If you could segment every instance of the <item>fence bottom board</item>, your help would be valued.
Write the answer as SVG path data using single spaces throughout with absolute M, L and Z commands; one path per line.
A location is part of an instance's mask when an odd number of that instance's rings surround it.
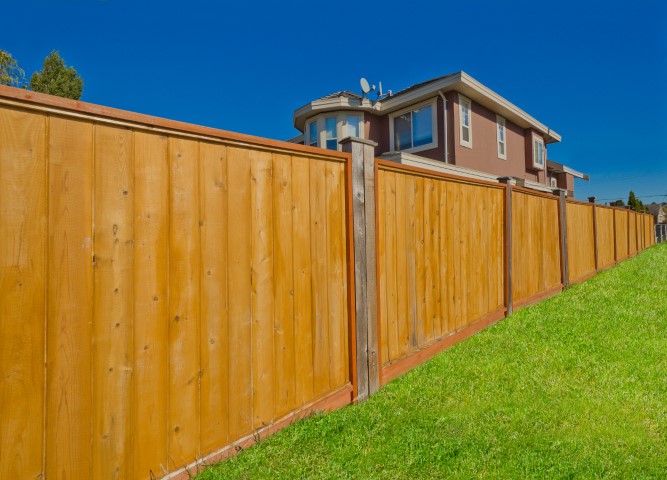
M 550 289 L 540 293 L 524 299 L 514 302 L 513 303 L 513 311 L 518 309 L 524 307 L 537 303 L 543 300 L 555 295 L 559 293 L 563 290 L 563 285 L 558 286 Z
M 327 412 L 335 410 L 353 402 L 353 387 L 349 383 L 339 389 L 312 403 L 288 414 L 270 425 L 263 427 L 248 435 L 217 451 L 197 460 L 183 468 L 165 475 L 161 480 L 190 480 L 206 466 L 214 464 L 235 455 L 290 424 L 311 414 L 318 411 L 323 411 Z
M 381 385 L 384 385 L 412 369 L 428 360 L 443 350 L 448 348 L 466 339 L 476 333 L 504 318 L 507 312 L 506 308 L 503 307 L 495 311 L 464 327 L 448 336 L 437 341 L 429 346 L 391 364 L 383 366 L 381 372 Z

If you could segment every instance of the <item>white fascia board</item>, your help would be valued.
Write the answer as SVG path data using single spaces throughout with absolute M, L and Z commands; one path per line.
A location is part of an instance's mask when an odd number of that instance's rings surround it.
M 572 175 L 577 178 L 588 180 L 588 175 L 587 175 L 583 173 L 566 166 L 563 166 L 563 170 L 564 172 Z
M 459 73 L 423 86 L 403 95 L 396 97 L 390 97 L 378 102 L 379 111 L 382 115 L 404 107 L 407 105 L 437 94 L 438 91 L 448 91 L 455 90 L 495 112 L 523 128 L 532 128 L 544 135 L 545 143 L 556 143 L 562 140 L 560 135 L 528 114 L 524 111 L 464 72 Z
M 498 182 L 498 175 L 491 174 L 484 172 L 443 162 L 439 160 L 435 160 L 404 152 L 387 152 L 378 157 L 384 159 L 405 165 L 417 167 L 437 172 L 464 177 L 479 180 L 494 182 Z

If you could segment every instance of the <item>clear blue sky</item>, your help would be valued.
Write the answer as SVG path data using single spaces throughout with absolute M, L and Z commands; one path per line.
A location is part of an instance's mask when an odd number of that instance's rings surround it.
M 563 141 L 549 149 L 549 158 L 591 175 L 591 182 L 577 182 L 577 198 L 595 195 L 600 199 L 626 197 L 632 188 L 638 196 L 667 194 L 667 7 L 664 1 L 596 2 L 433 1 L 340 2 L 265 2 L 85 0 L 23 0 L 3 3 L 0 48 L 12 53 L 29 77 L 52 49 L 58 49 L 67 63 L 79 71 L 85 82 L 82 100 L 143 113 L 272 138 L 285 139 L 297 134 L 291 123 L 293 111 L 310 100 L 341 89 L 357 90 L 361 76 L 395 91 L 439 75 L 464 70 L 562 135 Z M 666 197 L 644 197 L 645 204 L 652 200 L 667 201 Z

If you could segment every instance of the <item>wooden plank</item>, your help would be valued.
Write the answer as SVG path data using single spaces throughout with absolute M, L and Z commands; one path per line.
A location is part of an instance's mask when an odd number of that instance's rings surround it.
M 274 237 L 272 203 L 273 199 L 273 187 L 272 183 L 273 159 L 271 153 L 251 150 L 249 156 L 251 175 L 251 233 L 252 265 L 251 296 L 252 332 L 253 430 L 270 424 L 274 417 L 275 396 L 274 391 L 275 376 L 274 333 L 274 266 L 273 245 Z
M 392 172 L 387 172 L 385 178 L 386 183 L 384 200 L 385 204 L 384 214 L 385 222 L 385 234 L 386 250 L 385 254 L 386 270 L 386 307 L 384 311 L 387 319 L 387 326 L 386 331 L 388 352 L 390 361 L 397 359 L 399 355 L 398 334 L 397 285 L 396 256 L 397 258 L 396 242 L 396 173 Z
M 326 195 L 326 163 L 320 160 L 313 160 L 310 164 L 310 217 L 312 272 L 312 290 L 313 294 L 312 313 L 313 351 L 314 393 L 315 397 L 319 397 L 330 391 L 329 349 L 328 296 L 327 260 L 325 253 L 327 248 Z
M 132 477 L 131 448 L 131 397 L 133 358 L 133 314 L 134 196 L 133 136 L 129 130 L 97 125 L 95 129 L 94 142 L 94 243 L 95 249 L 94 276 L 93 354 L 93 433 L 92 446 L 93 478 L 107 478 L 124 479 Z
M 70 479 L 91 477 L 91 328 L 93 289 L 92 210 L 92 170 L 93 128 L 90 123 L 51 117 L 49 124 L 49 218 L 47 318 L 47 397 L 46 420 L 46 478 Z
M 181 467 L 193 461 L 199 453 L 199 428 L 200 322 L 200 257 L 199 152 L 198 143 L 172 136 L 169 141 L 170 192 L 169 267 L 169 426 L 169 458 L 173 467 Z
M 228 443 L 228 422 L 229 374 L 230 368 L 228 336 L 229 323 L 228 312 L 228 283 L 227 279 L 228 253 L 227 245 L 229 225 L 227 221 L 228 203 L 227 151 L 225 146 L 211 143 L 201 142 L 200 147 L 201 258 L 201 325 L 200 348 L 201 361 L 200 406 L 201 410 L 200 431 L 201 454 L 206 455 Z
M 408 341 L 409 343 L 408 352 L 413 351 L 417 348 L 418 344 L 417 331 L 417 324 L 418 320 L 417 315 L 418 309 L 417 305 L 418 301 L 416 288 L 417 274 L 418 276 L 416 262 L 417 253 L 416 214 L 416 178 L 410 175 L 406 175 L 405 180 L 406 206 L 406 218 L 405 229 L 406 233 L 407 263 L 407 273 L 406 280 L 407 286 L 408 322 Z
M 133 414 L 134 478 L 141 479 L 156 476 L 167 469 L 167 454 L 168 345 L 168 302 L 169 192 L 168 142 L 166 137 L 138 132 L 134 133 L 134 213 L 135 217 L 134 288 L 134 337 Z
M 440 336 L 446 335 L 450 332 L 449 323 L 449 306 L 450 302 L 449 287 L 450 267 L 448 247 L 448 239 L 451 234 L 448 228 L 447 182 L 441 180 L 438 184 L 439 193 L 438 216 L 438 249 L 439 253 L 437 259 L 440 290 L 440 308 L 439 312 L 440 320 Z
M 310 178 L 309 165 L 312 160 L 308 158 L 292 156 L 293 233 L 294 257 L 294 306 L 295 328 L 295 403 L 298 408 L 314 400 L 313 355 L 313 338 L 311 313 L 312 309 L 311 288 L 311 264 L 312 258 L 310 252 L 311 244 L 310 219 Z
M 0 112 L 0 224 L 0 376 L 0 416 L 2 423 L 0 430 L 0 478 L 38 478 L 43 471 L 44 375 L 45 308 L 47 220 L 46 117 L 40 115 L 3 108 Z
M 426 341 L 426 326 L 425 309 L 426 297 L 425 274 L 424 230 L 424 202 L 424 177 L 416 177 L 415 182 L 415 254 L 416 296 L 416 339 L 419 346 L 423 345 Z
M 433 229 L 433 213 L 431 210 L 434 180 L 430 178 L 423 178 L 423 242 L 422 246 L 423 256 L 423 293 L 424 297 L 423 304 L 423 335 L 422 343 L 430 343 L 434 337 L 434 330 L 433 325 L 435 301 L 435 293 L 432 288 L 434 284 L 433 279 L 432 260 L 435 248 L 433 244 L 433 237 L 432 233 Z
M 275 280 L 274 289 L 275 302 L 274 317 L 274 360 L 276 368 L 275 385 L 274 384 L 276 416 L 280 417 L 293 410 L 295 403 L 295 366 L 293 256 L 292 233 L 293 229 L 292 214 L 292 165 L 290 156 L 279 155 L 273 154 L 273 219 L 275 235 L 274 240 L 274 276 Z
M 228 440 L 232 442 L 250 433 L 253 427 L 252 412 L 253 407 L 251 353 L 252 332 L 251 299 L 251 183 L 249 153 L 247 149 L 228 147 L 227 151 L 228 201 L 227 215 L 229 228 L 227 232 L 228 264 L 228 359 L 229 365 Z
M 329 313 L 330 337 L 331 381 L 331 390 L 343 386 L 349 379 L 348 332 L 346 273 L 346 243 L 344 214 L 345 208 L 344 170 L 341 164 L 327 162 L 326 169 L 327 225 L 327 238 Z
M 274 235 L 272 206 L 273 190 L 272 181 L 273 159 L 271 155 L 260 152 L 251 152 L 252 208 L 253 267 L 252 296 L 253 328 L 253 385 L 254 413 L 254 429 L 267 424 L 274 417 L 274 385 L 275 381 L 274 364 L 275 359 L 273 330 L 279 319 L 274 319 L 273 241 Z
M 377 234 L 378 248 L 378 275 L 379 283 L 378 287 L 379 295 L 379 320 L 380 328 L 379 345 L 381 365 L 387 364 L 390 360 L 388 317 L 387 313 L 388 309 L 387 294 L 387 249 L 386 241 L 387 223 L 387 211 L 386 192 L 387 176 L 391 174 L 381 169 L 378 173 L 377 196 L 377 204 L 378 226 Z
M 408 287 L 407 283 L 408 279 L 407 254 L 406 203 L 406 175 L 401 174 L 397 174 L 395 178 L 396 200 L 396 209 L 395 213 L 396 229 L 396 247 L 397 303 L 398 347 L 398 356 L 402 357 L 407 354 L 409 346 L 409 325 L 410 317 L 408 307 Z

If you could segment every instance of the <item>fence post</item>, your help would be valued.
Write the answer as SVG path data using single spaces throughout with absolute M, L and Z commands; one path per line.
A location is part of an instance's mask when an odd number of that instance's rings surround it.
M 516 181 L 510 177 L 499 177 L 499 182 L 506 185 L 505 194 L 505 279 L 505 303 L 507 309 L 506 316 L 512 315 L 513 309 L 512 271 L 512 185 L 516 185 Z
M 568 250 L 567 239 L 567 228 L 566 205 L 566 191 L 563 189 L 559 189 L 559 217 L 560 235 L 561 257 L 561 271 L 563 287 L 567 287 L 569 284 Z
M 594 253 L 595 271 L 598 271 L 599 267 L 598 246 L 598 237 L 597 216 L 597 212 L 595 203 L 596 197 L 592 196 L 588 197 L 588 201 L 592 204 L 593 213 L 594 247 Z
M 352 200 L 355 265 L 355 305 L 356 335 L 357 401 L 361 402 L 379 390 L 377 295 L 376 259 L 375 168 L 375 160 L 374 149 L 378 143 L 354 137 L 347 137 L 340 141 L 343 151 L 352 154 Z

